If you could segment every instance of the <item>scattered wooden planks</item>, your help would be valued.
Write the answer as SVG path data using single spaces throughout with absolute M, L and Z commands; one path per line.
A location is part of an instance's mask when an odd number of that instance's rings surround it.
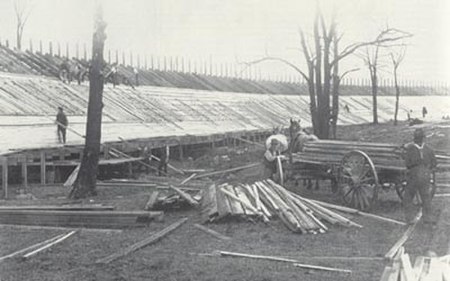
M 131 253 L 140 249 L 156 242 L 163 238 L 175 230 L 187 221 L 187 218 L 183 218 L 160 231 L 139 242 L 132 245 L 117 252 L 106 257 L 100 259 L 95 262 L 100 263 L 107 264 L 113 261 Z
M 63 241 L 71 236 L 77 232 L 77 230 L 74 230 L 66 234 L 61 234 L 44 241 L 25 248 L 4 256 L 0 258 L 0 262 L 4 260 L 16 257 L 22 254 L 23 254 L 22 258 L 29 258 L 37 254 L 38 253 L 43 251 Z
M 328 271 L 351 274 L 352 272 L 353 271 L 344 269 L 328 267 L 313 265 L 299 263 L 301 262 L 297 260 L 273 256 L 258 255 L 239 253 L 234 252 L 220 251 L 220 255 L 223 256 L 237 257 L 244 258 L 248 258 L 266 260 L 282 262 L 292 263 L 293 265 L 294 266 L 306 269 L 317 270 Z
M 385 268 L 379 281 L 431 281 L 429 280 L 438 281 L 448 281 L 450 276 L 450 261 L 446 256 L 442 257 L 431 257 L 417 256 L 413 265 L 410 258 L 410 256 L 405 252 L 403 247 L 400 247 L 398 251 L 389 264 Z

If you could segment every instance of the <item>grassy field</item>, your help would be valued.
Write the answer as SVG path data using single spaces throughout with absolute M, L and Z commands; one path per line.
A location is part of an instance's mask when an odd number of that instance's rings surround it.
M 401 235 L 406 227 L 357 216 L 349 218 L 364 226 L 362 229 L 331 226 L 329 232 L 315 235 L 309 234 L 302 235 L 291 233 L 278 219 L 268 223 L 245 221 L 231 221 L 207 226 L 233 239 L 224 241 L 217 239 L 196 229 L 192 224 L 199 223 L 198 211 L 191 209 L 167 211 L 164 222 L 153 222 L 147 228 L 127 229 L 120 233 L 97 233 L 83 230 L 60 244 L 28 260 L 7 260 L 0 263 L 0 280 L 170 280 L 177 281 L 200 280 L 262 280 L 267 281 L 274 280 L 378 280 L 386 263 L 381 259 L 358 259 L 344 260 L 335 257 L 382 257 Z M 433 206 L 439 219 L 438 225 L 433 228 L 420 224 L 406 244 L 406 251 L 413 256 L 432 250 L 442 255 L 448 252 L 450 212 L 447 198 L 434 199 Z M 412 129 L 406 126 L 381 125 L 377 126 L 362 125 L 340 128 L 340 138 L 345 139 L 401 143 L 410 140 Z M 2 226 L 0 230 L 0 256 L 9 253 L 62 233 L 58 230 L 31 230 Z M 123 210 L 142 210 L 148 198 L 149 191 L 144 188 L 121 189 L 117 188 L 100 188 L 98 196 L 90 199 L 97 203 L 113 204 Z M 189 218 L 185 224 L 161 241 L 106 265 L 95 264 L 96 260 L 143 239 L 183 217 Z M 349 269 L 353 271 L 351 275 L 308 270 L 295 267 L 288 263 L 256 260 L 219 256 L 217 250 L 279 256 L 297 259 L 303 263 Z M 380 201 L 372 211 L 377 214 L 402 220 L 403 216 L 400 201 L 392 189 L 381 194 Z M 28 204 L 43 204 L 60 202 L 68 191 L 56 186 L 35 188 L 33 192 L 37 198 Z M 308 190 L 288 184 L 289 188 L 308 198 L 313 198 L 340 204 L 339 198 L 331 193 L 329 186 L 324 182 L 319 190 Z M 260 157 L 262 150 L 248 149 L 237 152 L 229 152 L 231 161 L 216 165 L 221 167 L 242 165 L 246 162 L 251 162 Z M 448 149 L 448 130 L 437 126 L 427 128 L 427 133 L 432 134 L 430 141 L 438 150 Z M 251 181 L 257 177 L 258 170 L 241 172 L 219 180 L 223 181 Z M 210 151 L 197 166 L 211 167 L 216 151 Z M 14 199 L 0 204 L 18 204 Z

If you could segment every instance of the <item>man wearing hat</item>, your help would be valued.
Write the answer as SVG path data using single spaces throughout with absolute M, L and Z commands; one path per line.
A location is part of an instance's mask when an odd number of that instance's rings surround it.
M 407 184 L 405 190 L 403 201 L 405 211 L 405 215 L 407 223 L 413 223 L 414 217 L 415 217 L 414 210 L 413 200 L 418 191 L 422 202 L 423 219 L 425 223 L 432 223 L 431 200 L 431 192 L 430 181 L 432 173 L 437 164 L 434 152 L 429 146 L 424 143 L 425 135 L 423 130 L 419 128 L 414 131 L 414 138 L 413 142 L 406 144 L 405 163 L 407 170 Z
M 57 131 L 58 139 L 60 143 L 66 143 L 66 129 L 68 125 L 68 120 L 64 112 L 62 107 L 58 107 L 58 112 L 56 118 L 57 127 Z

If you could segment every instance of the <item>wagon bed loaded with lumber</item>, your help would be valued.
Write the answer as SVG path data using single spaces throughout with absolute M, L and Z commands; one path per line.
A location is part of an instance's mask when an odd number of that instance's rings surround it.
M 406 183 L 406 169 L 403 157 L 404 153 L 404 149 L 402 145 L 386 143 L 355 142 L 331 140 L 319 140 L 305 143 L 304 147 L 302 152 L 293 153 L 292 158 L 292 165 L 291 169 L 296 173 L 300 174 L 302 178 L 319 179 L 328 179 L 332 181 L 333 188 L 337 190 L 346 204 L 363 210 L 368 209 L 373 205 L 378 198 L 378 192 L 380 187 L 385 189 L 394 188 L 401 199 L 403 194 Z M 438 163 L 437 172 L 450 170 L 450 157 L 438 154 L 437 159 Z M 433 193 L 435 188 L 433 184 Z

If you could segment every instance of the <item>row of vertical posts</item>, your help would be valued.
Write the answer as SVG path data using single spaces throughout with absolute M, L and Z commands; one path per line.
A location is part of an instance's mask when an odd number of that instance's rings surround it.
M 135 67 L 141 69 L 146 69 L 200 74 L 214 76 L 236 78 L 241 78 L 251 80 L 265 80 L 290 83 L 306 83 L 303 77 L 294 73 L 283 73 L 275 74 L 262 72 L 260 67 L 256 65 L 247 66 L 243 64 L 233 63 L 216 63 L 210 58 L 206 60 L 192 60 L 181 57 L 163 56 L 144 56 L 136 55 L 131 52 L 128 53 L 108 50 L 105 56 L 106 61 L 111 64 L 115 63 Z M 74 53 L 67 42 L 64 47 L 59 43 L 49 42 L 46 53 L 68 58 L 73 57 L 86 60 L 90 59 L 90 53 L 86 44 L 75 44 Z M 448 83 L 439 81 L 429 82 L 414 80 L 402 80 L 399 81 L 400 87 L 415 88 L 423 89 L 424 93 L 429 93 L 437 89 L 449 89 Z M 340 85 L 355 86 L 371 86 L 370 79 L 356 78 L 344 78 Z M 32 40 L 29 40 L 29 44 L 28 51 L 35 52 L 44 53 L 44 45 L 41 39 L 36 50 Z M 379 79 L 379 87 L 394 87 L 393 79 Z M 5 39 L 4 43 L 0 38 L 0 44 L 9 47 L 9 41 Z

